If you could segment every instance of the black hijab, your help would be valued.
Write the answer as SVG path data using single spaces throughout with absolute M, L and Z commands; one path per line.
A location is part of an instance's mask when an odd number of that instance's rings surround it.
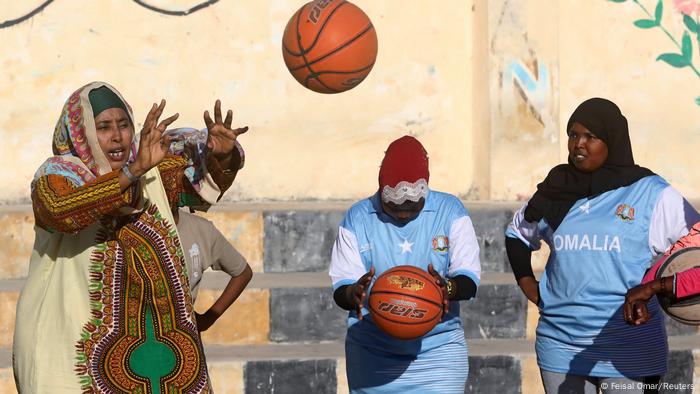
M 602 98 L 591 98 L 580 104 L 571 116 L 567 124 L 567 134 L 574 122 L 579 123 L 608 145 L 608 156 L 604 164 L 592 173 L 585 173 L 577 170 L 569 156 L 568 163 L 555 166 L 537 187 L 537 191 L 530 200 L 525 210 L 525 219 L 529 222 L 537 222 L 544 217 L 552 229 L 556 230 L 575 202 L 581 198 L 595 196 L 614 189 L 632 184 L 640 179 L 654 174 L 651 170 L 634 164 L 627 121 L 615 103 Z

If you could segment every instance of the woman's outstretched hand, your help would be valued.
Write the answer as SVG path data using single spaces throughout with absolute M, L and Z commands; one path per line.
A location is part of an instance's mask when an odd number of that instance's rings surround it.
M 142 175 L 162 161 L 167 154 L 171 143 L 179 138 L 171 135 L 164 135 L 165 129 L 178 118 L 179 114 L 175 114 L 159 122 L 159 119 L 162 114 L 166 104 L 166 100 L 161 100 L 160 105 L 153 104 L 147 116 L 140 134 L 140 139 L 139 146 L 135 161 L 130 167 L 131 172 L 137 177 Z
M 249 129 L 246 127 L 232 129 L 233 111 L 229 109 L 227 112 L 226 118 L 222 120 L 221 104 L 220 100 L 216 100 L 214 110 L 214 121 L 207 110 L 203 113 L 205 124 L 208 130 L 207 145 L 210 152 L 220 161 L 225 161 L 231 156 L 231 152 L 235 149 L 235 142 L 238 136 L 244 133 Z

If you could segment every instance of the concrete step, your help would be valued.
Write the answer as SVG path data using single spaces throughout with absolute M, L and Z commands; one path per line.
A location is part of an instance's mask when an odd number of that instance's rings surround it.
M 347 386 L 343 345 L 339 343 L 316 344 L 237 346 L 209 346 L 205 348 L 211 379 L 216 393 L 348 393 Z M 469 375 L 467 393 L 542 393 L 542 388 L 532 340 L 491 340 L 469 340 Z M 670 337 L 669 373 L 663 380 L 674 385 L 699 383 L 700 379 L 698 372 L 700 364 L 699 344 L 686 337 Z M 0 393 L 14 393 L 11 369 L 11 356 L 8 350 L 0 348 Z M 666 390 L 667 392 L 693 392 L 690 390 Z
M 203 333 L 205 343 L 225 345 L 335 341 L 343 340 L 345 331 L 347 312 L 337 307 L 333 301 L 329 277 L 324 273 L 295 273 L 277 274 L 257 273 L 242 295 L 211 329 Z M 477 300 L 462 303 L 462 316 L 469 338 L 523 338 L 527 336 L 527 305 L 513 281 L 511 274 L 485 273 Z M 0 347 L 11 345 L 14 326 L 15 309 L 23 279 L 0 279 L 0 314 L 4 317 L 0 322 Z M 205 272 L 194 308 L 201 312 L 213 304 L 230 278 L 222 272 Z
M 345 334 L 347 312 L 337 307 L 333 299 L 328 276 L 324 273 L 293 273 L 277 274 L 257 273 L 241 296 L 211 329 L 202 334 L 205 343 L 220 345 L 249 345 L 275 343 L 341 341 Z M 504 273 L 485 273 L 475 300 L 460 302 L 460 313 L 467 337 L 473 339 L 495 339 L 534 338 L 534 332 L 539 314 L 536 307 L 526 301 L 513 279 L 512 274 Z M 0 333 L 0 347 L 7 346 L 11 343 L 14 326 L 15 307 L 23 281 L 22 279 L 0 279 Z M 196 310 L 203 312 L 215 301 L 228 281 L 228 276 L 220 272 L 205 272 L 195 306 Z M 673 336 L 700 334 L 697 327 L 680 324 L 667 318 L 667 332 Z
M 345 333 L 347 312 L 337 307 L 333 301 L 329 277 L 323 273 L 293 273 L 277 274 L 257 273 L 248 287 L 241 296 L 213 327 L 202 335 L 205 343 L 216 345 L 250 345 L 284 343 L 342 341 Z M 467 337 L 471 339 L 503 339 L 534 338 L 534 332 L 539 314 L 536 308 L 523 297 L 518 287 L 513 282 L 512 274 L 502 273 L 485 273 L 476 299 L 460 303 L 460 312 Z M 0 333 L 0 347 L 10 347 L 14 328 L 15 307 L 23 281 L 22 279 L 0 279 Z M 217 299 L 228 280 L 228 276 L 220 272 L 206 272 L 195 305 L 196 310 L 203 312 Z M 667 330 L 670 336 L 699 335 L 698 327 L 683 325 L 667 318 Z

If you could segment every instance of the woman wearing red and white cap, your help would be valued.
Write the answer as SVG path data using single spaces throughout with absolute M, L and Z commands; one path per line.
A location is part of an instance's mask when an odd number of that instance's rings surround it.
M 467 348 L 459 315 L 458 301 L 474 297 L 480 278 L 479 249 L 472 223 L 464 206 L 456 196 L 428 189 L 429 173 L 427 153 L 418 140 L 408 135 L 391 142 L 386 152 L 379 174 L 379 188 L 375 194 L 354 204 L 347 213 L 339 229 L 339 233 L 333 249 L 330 270 L 336 304 L 349 311 L 346 345 L 346 360 L 348 381 L 351 393 L 382 393 L 411 392 L 464 393 L 468 370 Z M 384 333 L 374 324 L 365 307 L 366 297 L 372 278 L 397 265 L 413 265 L 430 272 L 447 293 L 443 318 L 432 330 L 422 337 L 414 340 L 398 340 Z

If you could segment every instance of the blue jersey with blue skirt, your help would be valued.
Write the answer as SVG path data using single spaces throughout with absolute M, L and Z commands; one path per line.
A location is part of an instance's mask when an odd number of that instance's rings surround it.
M 465 208 L 457 198 L 448 194 L 429 190 L 424 207 L 417 218 L 401 226 L 382 211 L 379 194 L 357 203 L 350 208 L 340 226 L 338 237 L 333 249 L 330 271 L 334 290 L 341 286 L 353 284 L 374 265 L 376 277 L 392 267 L 400 265 L 413 265 L 427 271 L 429 263 L 445 278 L 466 274 L 478 285 L 480 278 L 479 250 L 472 224 Z M 352 393 L 453 393 L 463 393 L 468 369 L 466 344 L 459 314 L 459 302 L 450 302 L 450 310 L 436 326 L 423 337 L 413 340 L 396 339 L 382 332 L 374 323 L 366 308 L 362 308 L 363 320 L 358 320 L 355 311 L 349 312 L 346 346 L 346 361 L 349 387 Z
M 630 326 L 623 319 L 622 308 L 627 290 L 639 284 L 655 255 L 663 252 L 677 239 L 684 235 L 698 218 L 697 212 L 659 176 L 648 176 L 628 186 L 615 189 L 594 197 L 581 199 L 574 204 L 555 232 L 543 218 L 539 223 L 527 223 L 523 217 L 524 208 L 517 213 L 506 233 L 508 237 L 519 238 L 533 249 L 538 249 L 540 238 L 550 246 L 550 255 L 540 282 L 540 316 L 536 334 L 536 348 L 538 363 L 542 370 L 560 373 L 601 377 L 637 377 L 663 375 L 667 368 L 667 345 L 663 314 L 655 298 L 649 302 L 650 322 L 639 326 Z

